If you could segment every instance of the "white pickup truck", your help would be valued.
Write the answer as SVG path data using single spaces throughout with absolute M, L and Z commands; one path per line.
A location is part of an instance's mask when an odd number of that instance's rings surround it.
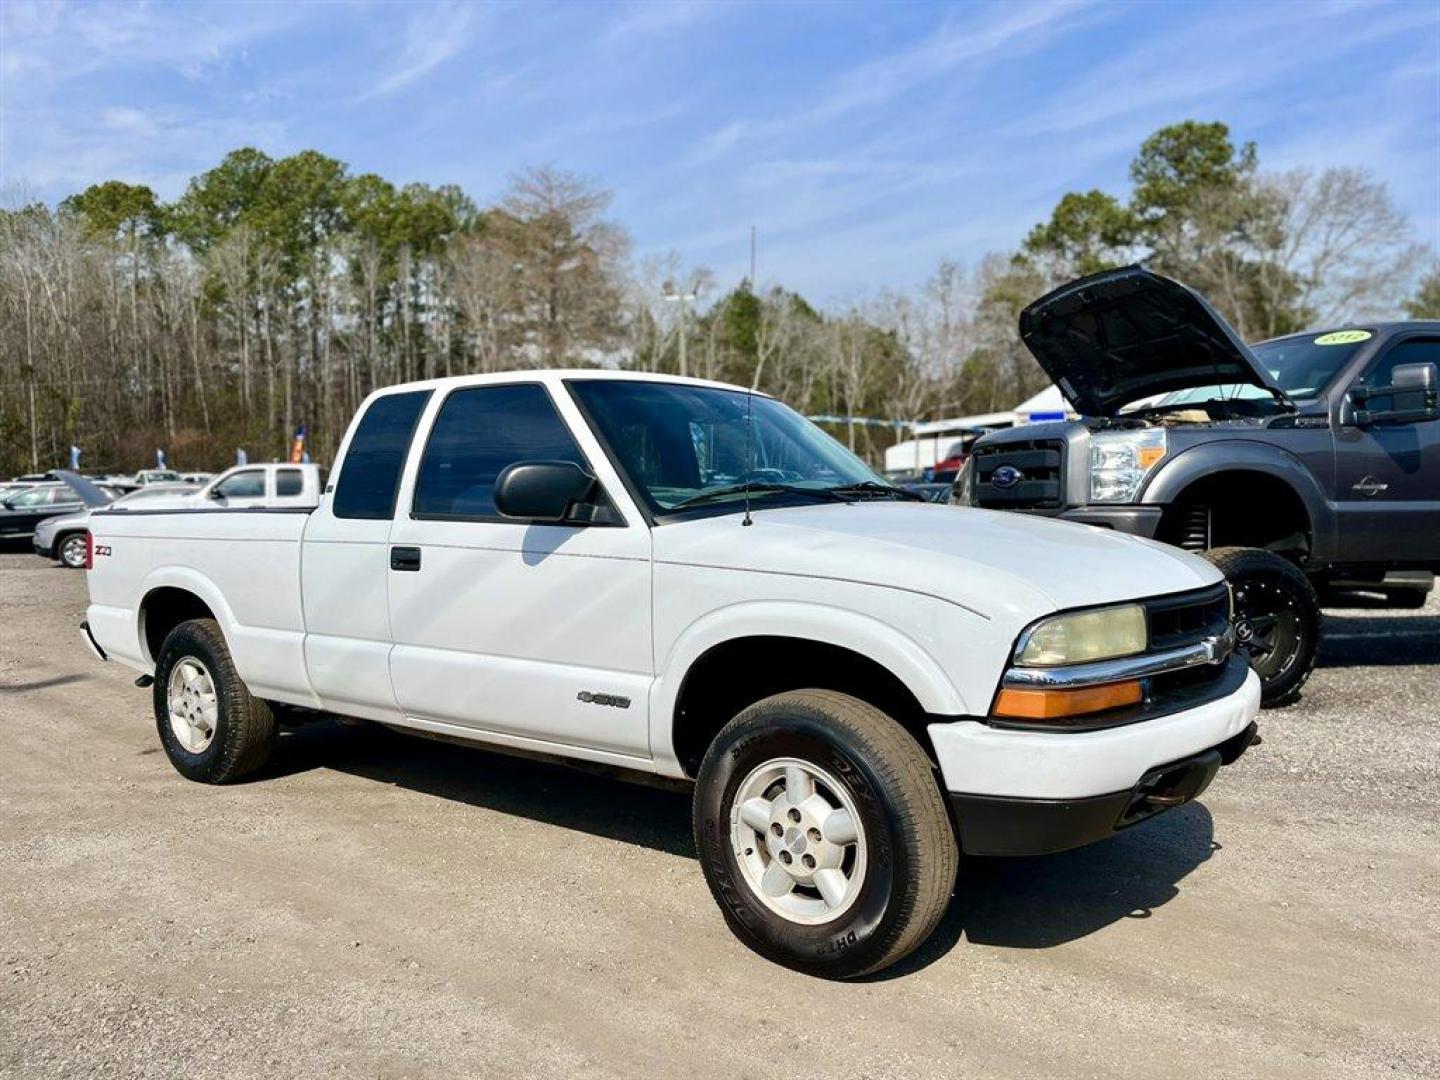
M 175 769 L 193 780 L 224 783 L 262 766 L 277 742 L 276 703 L 289 703 L 414 731 L 694 780 L 693 827 L 701 867 L 730 927 L 762 955 L 815 974 L 847 978 L 890 965 L 926 939 L 953 893 L 959 854 L 1042 854 L 1101 839 L 1193 798 L 1255 739 L 1259 683 L 1231 646 L 1228 587 L 1210 563 L 1175 548 L 1082 525 L 914 501 L 781 402 L 728 385 L 637 374 L 549 371 L 461 377 L 386 388 L 366 400 L 345 437 L 331 483 L 314 511 L 214 509 L 93 514 L 86 639 L 95 652 L 151 676 L 159 737 Z
M 313 509 L 321 500 L 321 475 L 318 465 L 307 463 L 259 463 L 235 466 L 213 477 L 197 490 L 177 493 L 145 504 L 147 509 L 173 509 L 213 503 L 225 508 L 251 508 L 260 507 Z

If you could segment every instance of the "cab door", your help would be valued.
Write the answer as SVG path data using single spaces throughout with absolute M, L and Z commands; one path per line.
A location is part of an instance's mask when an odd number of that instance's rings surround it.
M 457 386 L 438 404 L 420 460 L 409 471 L 390 538 L 388 590 L 393 645 L 389 667 L 399 705 L 411 723 L 437 730 L 461 730 L 514 746 L 581 748 L 602 759 L 649 760 L 647 705 L 651 675 L 651 535 L 562 386 L 535 381 Z M 494 508 L 495 477 L 508 465 L 526 460 L 573 461 L 597 476 L 615 513 L 611 524 L 542 524 L 503 518 Z
M 306 522 L 301 555 L 301 583 L 306 631 L 305 658 L 310 682 L 322 706 L 340 714 L 394 722 L 402 720 L 389 677 L 390 627 L 386 588 L 389 560 L 389 538 L 400 482 L 417 424 L 431 393 L 427 390 L 382 393 L 369 401 L 342 445 L 334 486 Z
M 1347 403 L 1342 414 L 1344 421 L 1336 430 L 1336 491 L 1339 514 L 1341 561 L 1416 563 L 1440 560 L 1440 419 L 1356 424 L 1353 407 Z M 1392 371 L 1399 365 L 1440 362 L 1440 336 L 1415 334 L 1399 337 L 1381 352 L 1354 384 L 1371 391 L 1390 386 Z

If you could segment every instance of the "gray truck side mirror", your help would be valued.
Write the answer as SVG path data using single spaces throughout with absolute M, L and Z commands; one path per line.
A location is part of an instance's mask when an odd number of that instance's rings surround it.
M 1355 420 L 1359 426 L 1413 422 L 1440 419 L 1440 372 L 1434 362 L 1396 365 L 1391 374 L 1389 386 L 1356 389 L 1351 395 L 1356 407 Z

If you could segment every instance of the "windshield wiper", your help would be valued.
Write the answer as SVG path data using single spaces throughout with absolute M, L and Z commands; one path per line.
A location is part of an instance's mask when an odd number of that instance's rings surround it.
M 802 495 L 830 502 L 848 502 L 852 501 L 844 496 L 838 488 L 810 488 L 778 483 L 765 482 L 763 483 L 737 484 L 702 492 L 686 499 L 668 508 L 667 512 L 677 511 L 720 498 L 746 493 L 755 494 L 781 493 Z
M 903 500 L 923 502 L 927 501 L 922 495 L 893 485 L 881 483 L 876 481 L 867 480 L 856 483 L 832 487 L 827 490 L 843 495 L 854 495 L 870 494 L 895 496 Z

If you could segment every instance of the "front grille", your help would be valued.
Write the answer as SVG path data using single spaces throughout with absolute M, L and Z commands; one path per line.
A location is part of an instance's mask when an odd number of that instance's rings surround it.
M 1155 598 L 1144 601 L 1149 629 L 1149 652 L 1162 652 L 1192 644 L 1224 634 L 1229 624 L 1230 612 L 1229 588 L 1226 584 L 1221 583 L 1203 590 Z
M 972 452 L 973 484 L 974 505 L 1000 509 L 1058 509 L 1062 504 L 1063 480 L 1063 442 L 1054 438 L 999 443 L 993 446 L 977 445 Z M 995 484 L 996 472 L 1003 467 L 1019 472 L 1018 478 L 1011 479 L 1009 472 L 1001 474 L 1001 485 Z

